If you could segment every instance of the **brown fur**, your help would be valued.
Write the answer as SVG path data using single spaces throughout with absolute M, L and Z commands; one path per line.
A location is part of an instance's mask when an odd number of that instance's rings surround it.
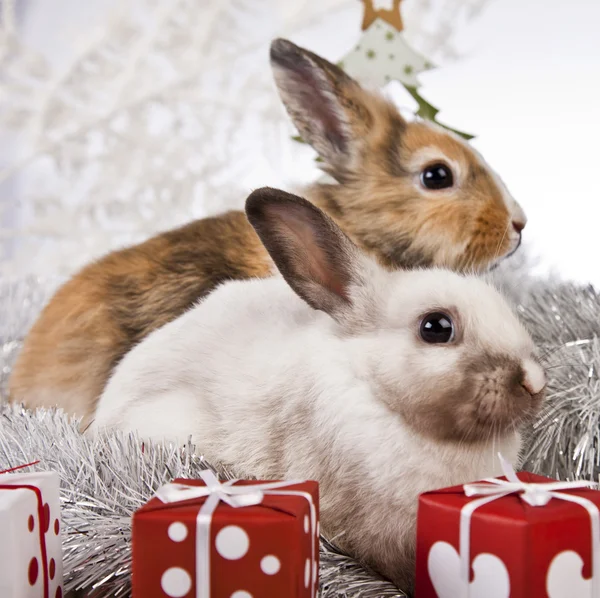
M 189 308 L 219 284 L 227 280 L 266 276 L 271 272 L 271 261 L 242 212 L 232 211 L 215 218 L 203 219 L 155 237 L 137 246 L 114 252 L 88 266 L 58 290 L 29 332 L 10 379 L 11 398 L 26 398 L 27 407 L 48 406 L 49 398 L 45 392 L 35 393 L 30 389 L 50 389 L 53 397 L 68 413 L 89 416 L 113 368 L 126 352 L 153 330 L 166 323 Z M 73 391 L 84 381 L 86 393 L 78 394 Z
M 499 186 L 469 146 L 441 129 L 422 123 L 407 123 L 389 101 L 365 90 L 333 64 L 282 39 L 273 42 L 271 58 L 281 97 L 302 136 L 318 150 L 336 183 L 317 184 L 306 190 L 307 197 L 331 216 L 354 241 L 390 267 L 443 266 L 458 270 L 484 270 L 510 247 L 505 233 L 512 219 Z M 57 292 L 28 334 L 10 380 L 10 397 L 31 407 L 57 405 L 88 420 L 112 370 L 126 352 L 153 330 L 175 318 L 225 280 L 270 276 L 273 264 L 242 212 L 228 212 L 157 236 L 137 246 L 112 253 L 83 269 Z M 431 192 L 419 188 L 419 175 L 425 164 L 415 157 L 433 148 L 459 168 L 461 176 L 455 189 Z
M 321 310 L 333 316 L 337 311 L 346 311 L 350 304 L 348 292 L 356 274 L 352 267 L 357 258 L 356 248 L 336 225 L 311 203 L 306 200 L 282 191 L 266 188 L 253 192 L 246 201 L 246 214 L 266 249 L 272 257 L 278 270 L 293 290 L 314 309 Z
M 443 442 L 476 443 L 488 440 L 492 434 L 502 435 L 531 420 L 538 412 L 543 400 L 545 389 L 532 395 L 523 386 L 525 375 L 519 361 L 504 356 L 477 353 L 466 356 L 462 365 L 458 368 L 453 380 L 444 380 L 445 389 L 434 402 L 423 402 L 421 397 L 404 397 L 402 404 L 394 400 L 393 405 L 402 415 L 404 420 L 420 434 L 432 437 Z
M 369 130 L 358 130 L 357 135 L 365 135 L 365 144 L 352 174 L 345 177 L 342 185 L 318 186 L 313 201 L 327 212 L 365 248 L 379 253 L 391 265 L 408 267 L 421 266 L 443 266 L 459 270 L 484 271 L 496 255 L 502 255 L 507 252 L 508 239 L 505 235 L 509 214 L 503 200 L 501 191 L 489 172 L 475 164 L 469 150 L 460 141 L 426 124 L 398 122 L 399 117 L 394 107 L 378 98 L 379 102 L 370 104 L 376 116 Z M 468 184 L 459 189 L 441 193 L 433 200 L 425 199 L 414 191 L 413 179 L 420 174 L 412 172 L 407 162 L 418 150 L 427 147 L 441 148 L 446 156 L 458 163 L 467 173 Z M 454 246 L 456 251 L 447 251 Z

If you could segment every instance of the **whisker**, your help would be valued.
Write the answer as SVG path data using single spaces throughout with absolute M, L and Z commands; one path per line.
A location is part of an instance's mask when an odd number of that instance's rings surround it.
M 493 261 L 494 263 L 500 256 L 500 250 L 503 242 L 505 238 L 511 224 L 510 220 L 509 220 L 502 236 L 498 245 Z

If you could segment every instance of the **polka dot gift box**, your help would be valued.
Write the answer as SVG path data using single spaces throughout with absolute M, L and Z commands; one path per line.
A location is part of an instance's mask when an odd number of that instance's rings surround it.
M 417 553 L 416 598 L 600 598 L 600 492 L 589 488 L 590 482 L 558 482 L 526 472 L 516 474 L 510 465 L 501 459 L 504 477 L 425 493 L 419 499 L 417 530 Z
M 155 496 L 133 515 L 133 557 L 132 584 L 133 598 L 316 598 L 318 589 L 318 483 L 310 481 L 264 482 L 237 481 L 219 482 L 213 473 L 209 470 L 201 472 L 201 480 L 177 480 L 159 489 Z
M 59 476 L 52 472 L 34 473 L 0 473 L 0 598 L 63 598 L 62 552 L 60 532 L 61 527 L 59 507 Z

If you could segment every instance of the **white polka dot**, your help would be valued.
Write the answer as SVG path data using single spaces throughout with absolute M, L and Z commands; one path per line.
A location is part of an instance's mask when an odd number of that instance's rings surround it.
M 176 598 L 180 598 L 186 595 L 190 590 L 192 586 L 192 578 L 184 569 L 177 567 L 173 567 L 166 570 L 161 579 L 161 586 L 163 590 L 169 597 Z
M 316 561 L 313 561 L 313 583 L 316 582 L 318 570 L 317 563 Z
M 250 593 L 243 590 L 240 590 L 233 593 L 230 598 L 253 598 L 251 594 Z
M 168 535 L 171 540 L 175 542 L 181 542 L 186 539 L 188 534 L 188 530 L 185 524 L 181 522 L 174 522 L 169 525 L 168 531 Z
M 316 535 L 319 536 L 320 536 L 320 524 L 321 523 L 317 522 L 316 531 Z
M 225 527 L 218 532 L 216 539 L 216 547 L 219 554 L 224 558 L 230 560 L 236 560 L 245 556 L 249 548 L 249 538 L 246 532 L 240 526 L 231 525 Z
M 308 588 L 310 579 L 310 559 L 306 559 L 305 565 L 304 580 L 305 587 Z
M 304 520 L 304 529 L 305 533 L 308 533 L 309 531 L 309 519 L 308 515 L 305 515 Z
M 276 556 L 270 555 L 266 555 L 261 561 L 260 565 L 263 572 L 268 575 L 273 575 L 279 572 L 281 565 L 280 560 Z

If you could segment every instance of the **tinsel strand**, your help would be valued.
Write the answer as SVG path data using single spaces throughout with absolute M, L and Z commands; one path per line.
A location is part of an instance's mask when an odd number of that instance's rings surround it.
M 34 454 L 37 461 L 36 470 L 54 470 L 60 475 L 65 587 L 67 591 L 94 590 L 94 598 L 105 598 L 130 595 L 131 541 L 131 518 L 135 510 L 144 504 L 160 486 L 176 477 L 197 478 L 200 471 L 209 467 L 223 479 L 231 479 L 235 475 L 227 467 L 209 465 L 191 446 L 182 447 L 142 442 L 133 435 L 113 434 L 91 439 L 80 434 L 75 421 L 67 419 L 62 413 L 41 410 L 33 414 L 20 408 L 5 405 L 0 412 L 0 471 L 32 460 Z M 321 598 L 352 598 L 357 597 L 388 598 L 405 598 L 405 593 L 339 551 L 322 536 L 320 554 Z
M 167 446 L 142 445 L 135 437 L 114 434 L 93 442 L 79 434 L 76 425 L 61 414 L 43 411 L 34 414 L 6 405 L 0 413 L 0 471 L 38 459 L 37 469 L 57 470 L 63 481 L 62 496 L 65 525 L 64 546 L 68 589 L 98 587 L 98 597 L 128 595 L 129 589 L 131 514 L 150 497 L 157 487 L 177 476 L 194 476 L 207 464 L 189 447 L 181 451 Z M 522 319 L 538 344 L 548 375 L 548 395 L 544 409 L 530 431 L 524 468 L 560 479 L 599 478 L 600 470 L 598 446 L 600 441 L 600 382 L 597 375 L 600 364 L 600 297 L 594 288 L 534 279 L 526 274 L 531 264 L 523 257 L 501 266 L 492 277 L 493 282 L 511 297 Z M 60 280 L 27 279 L 0 282 L 0 348 L 0 389 L 5 389 L 10 370 L 25 333 Z M 322 597 L 399 596 L 403 594 L 322 539 L 321 564 Z M 230 476 L 230 472 L 218 466 L 220 475 Z

